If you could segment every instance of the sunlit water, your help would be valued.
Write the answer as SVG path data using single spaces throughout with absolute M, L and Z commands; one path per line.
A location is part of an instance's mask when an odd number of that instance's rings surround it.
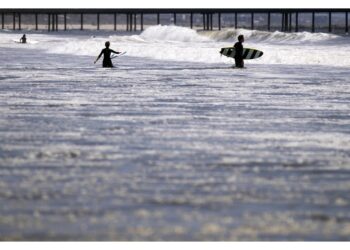
M 75 35 L 34 35 L 36 43 L 25 45 L 8 42 L 19 34 L 1 34 L 0 96 L 0 240 L 288 240 L 348 240 L 350 233 L 350 101 L 348 52 L 339 53 L 331 39 L 336 39 L 339 47 L 343 38 L 328 37 L 320 44 L 307 37 L 307 43 L 293 46 L 281 40 L 255 42 L 255 47 L 265 52 L 263 58 L 246 62 L 246 70 L 231 69 L 232 60 L 218 56 L 218 48 L 229 42 L 218 41 L 218 47 L 206 36 L 194 41 L 191 34 L 183 41 L 152 41 L 140 42 L 131 40 L 145 38 L 147 32 L 136 37 L 119 37 L 118 49 L 128 51 L 126 55 L 114 60 L 116 69 L 104 69 L 92 64 L 108 36 L 98 37 Z M 268 61 L 270 50 L 274 53 L 285 48 L 304 56 L 312 46 L 321 56 L 333 51 L 335 66 L 315 55 L 308 60 L 280 57 L 283 62 Z M 179 51 L 179 60 L 173 60 L 174 53 L 163 54 L 165 48 Z M 197 48 L 208 53 L 205 60 L 196 54 Z M 159 54 L 152 56 L 141 49 L 151 48 Z M 181 49 L 187 50 L 190 59 L 186 61 Z M 87 43 L 96 47 L 74 47 Z M 67 42 L 75 39 L 75 45 L 68 46 Z

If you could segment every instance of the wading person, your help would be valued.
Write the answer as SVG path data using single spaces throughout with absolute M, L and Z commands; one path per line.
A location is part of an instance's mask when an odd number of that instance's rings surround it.
M 238 42 L 235 43 L 234 46 L 236 52 L 234 57 L 235 61 L 235 66 L 238 68 L 242 68 L 244 67 L 243 54 L 243 47 L 244 37 L 243 35 L 239 35 L 238 38 Z
M 26 43 L 26 39 L 27 41 L 26 36 L 24 33 L 23 35 L 20 39 L 20 43 Z
M 114 67 L 111 60 L 111 54 L 112 52 L 116 54 L 120 54 L 122 52 L 117 52 L 109 48 L 110 44 L 110 43 L 108 40 L 105 44 L 106 49 L 105 47 L 101 52 L 95 61 L 94 63 L 96 63 L 102 55 L 103 53 L 103 67 Z

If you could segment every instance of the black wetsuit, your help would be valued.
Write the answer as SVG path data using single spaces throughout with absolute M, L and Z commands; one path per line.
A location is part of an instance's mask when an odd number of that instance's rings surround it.
M 26 37 L 24 35 L 20 40 L 21 43 L 26 43 Z
M 104 49 L 103 48 L 99 56 L 100 57 L 103 53 L 104 58 L 103 59 L 103 67 L 113 67 L 113 65 L 110 57 L 111 53 L 112 52 L 116 54 L 119 54 L 119 52 L 115 52 L 114 50 L 107 48 Z
M 245 67 L 244 66 L 243 55 L 243 46 L 241 42 L 236 42 L 234 46 L 236 53 L 234 59 L 235 57 L 235 66 L 241 68 Z

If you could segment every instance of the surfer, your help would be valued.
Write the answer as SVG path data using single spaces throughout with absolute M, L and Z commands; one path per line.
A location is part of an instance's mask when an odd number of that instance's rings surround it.
M 93 62 L 96 63 L 102 55 L 102 53 L 104 57 L 103 60 L 103 67 L 114 67 L 111 60 L 111 56 L 110 58 L 112 52 L 116 54 L 120 54 L 122 52 L 117 52 L 109 48 L 110 44 L 110 43 L 108 40 L 105 44 L 106 49 L 105 47 L 101 52 L 95 61 Z
M 26 36 L 24 33 L 23 35 L 20 39 L 20 43 L 26 43 L 26 39 L 27 41 Z
M 234 46 L 236 53 L 234 57 L 235 61 L 235 66 L 238 68 L 242 68 L 244 67 L 243 54 L 243 47 L 242 43 L 244 42 L 244 37 L 243 35 L 239 35 L 238 38 L 238 42 L 235 43 Z

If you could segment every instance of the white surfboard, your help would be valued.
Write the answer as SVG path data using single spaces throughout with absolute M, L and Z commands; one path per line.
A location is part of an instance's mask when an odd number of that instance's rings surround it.
M 243 59 L 255 59 L 261 57 L 263 54 L 263 52 L 255 49 L 247 48 L 243 48 Z M 227 47 L 225 48 L 221 48 L 220 53 L 220 54 L 225 56 L 234 58 L 236 53 L 235 48 L 233 47 Z

